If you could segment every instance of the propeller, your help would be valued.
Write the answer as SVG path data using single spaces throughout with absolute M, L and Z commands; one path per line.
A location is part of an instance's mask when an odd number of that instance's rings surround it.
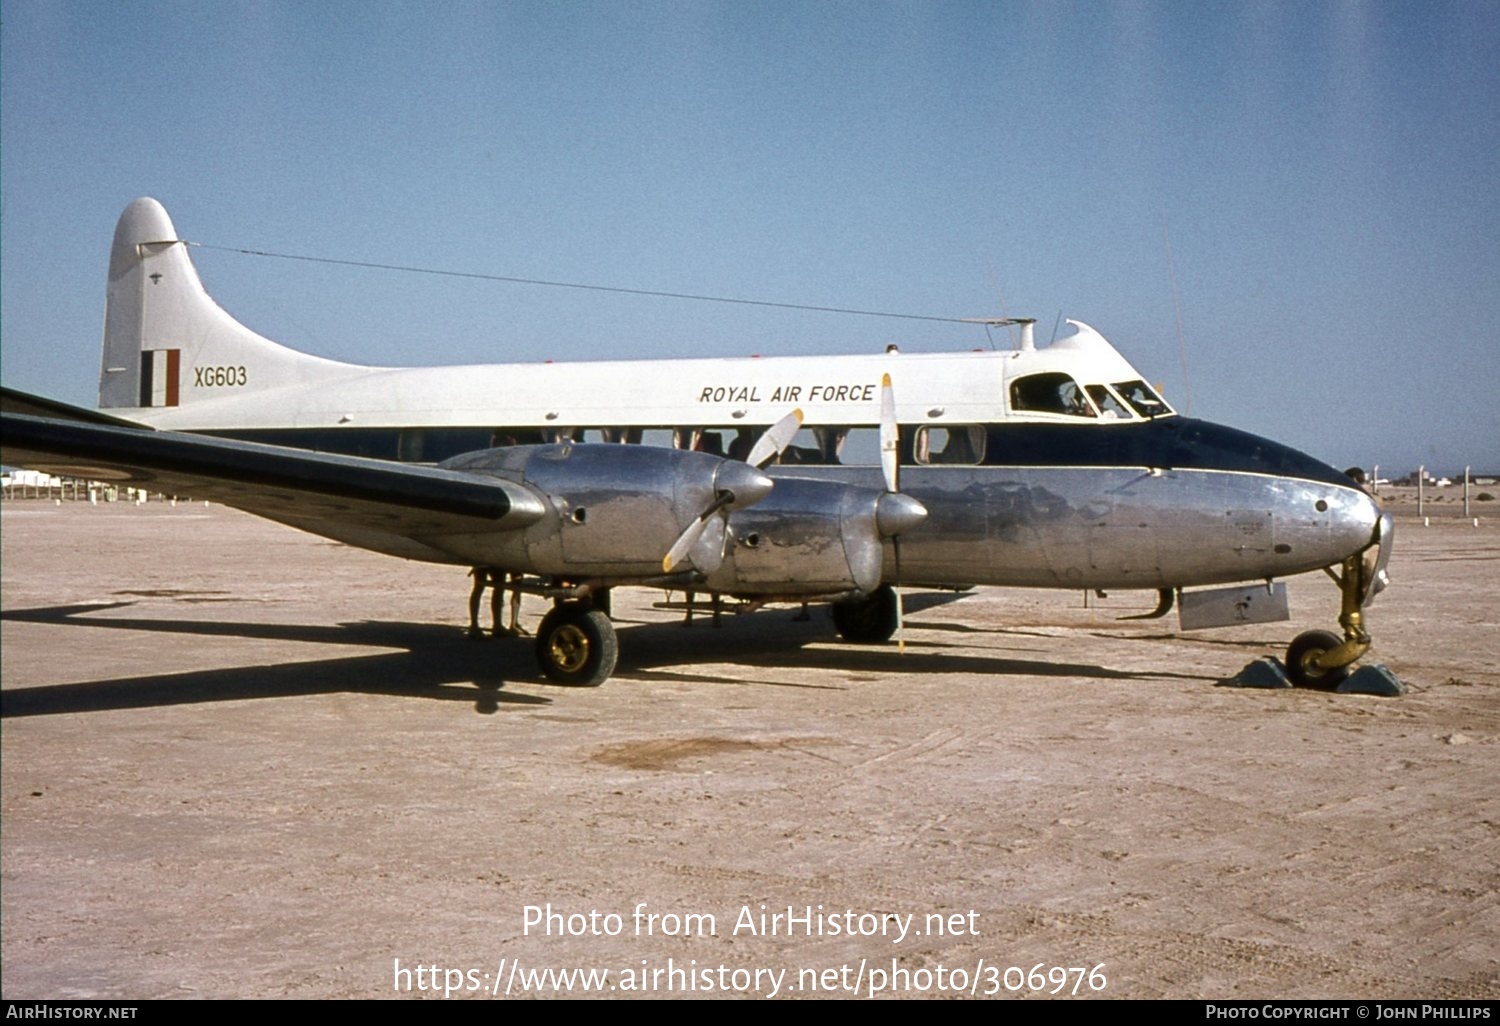
M 688 525 L 663 558 L 663 571 L 669 574 L 686 562 L 705 574 L 712 573 L 722 562 L 727 531 L 727 515 L 732 509 L 750 506 L 764 498 L 775 483 L 760 470 L 784 451 L 801 426 L 803 415 L 801 409 L 796 409 L 766 430 L 754 446 L 744 462 L 725 460 L 714 474 L 714 499 L 704 511 Z
M 699 541 L 703 539 L 711 522 L 722 525 L 717 530 L 719 559 L 722 559 L 723 519 L 715 515 L 735 501 L 736 493 L 731 489 L 723 488 L 716 473 L 715 480 L 717 494 L 714 500 L 682 533 L 670 548 L 663 561 L 663 571 L 670 574 L 687 559 Z M 700 553 L 713 566 L 707 566 L 695 559 L 692 564 L 707 574 L 717 568 L 718 562 L 711 557 L 712 547 L 708 553 Z M 710 547 L 713 540 L 710 536 Z
M 900 535 L 904 530 L 921 522 L 928 515 L 925 507 L 918 501 L 901 493 L 899 487 L 899 429 L 896 417 L 894 391 L 889 373 L 884 373 L 881 380 L 879 433 L 882 468 L 886 492 L 877 503 L 877 524 L 881 534 L 891 538 L 894 561 L 894 576 L 897 586 L 900 581 Z M 899 652 L 904 653 L 904 605 L 899 588 L 893 585 L 892 590 L 896 600 L 896 628 Z

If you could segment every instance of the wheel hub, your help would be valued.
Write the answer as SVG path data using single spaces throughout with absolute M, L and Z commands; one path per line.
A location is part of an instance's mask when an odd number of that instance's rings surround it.
M 587 635 L 581 628 L 573 624 L 564 624 L 556 629 L 549 640 L 549 652 L 553 663 L 566 673 L 575 673 L 583 668 L 589 658 L 590 644 Z

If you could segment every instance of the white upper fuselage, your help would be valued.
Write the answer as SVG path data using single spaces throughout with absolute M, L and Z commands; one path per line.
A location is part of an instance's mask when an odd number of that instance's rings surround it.
M 879 353 L 870 355 L 507 364 L 437 367 L 377 368 L 339 362 L 288 348 L 240 324 L 209 297 L 164 207 L 144 197 L 123 212 L 111 248 L 99 406 L 118 415 L 174 431 L 237 432 L 264 430 L 514 428 L 565 434 L 568 429 L 661 428 L 691 429 L 765 426 L 798 407 L 809 427 L 875 425 L 879 420 L 881 378 L 890 374 L 898 419 L 904 424 L 987 424 L 1013 420 L 1127 422 L 1171 412 L 1111 345 L 1091 327 L 1072 321 L 1077 332 L 1039 350 L 1031 342 L 1031 324 L 1023 321 L 1018 349 L 936 354 Z
M 196 366 L 181 367 L 181 405 L 115 411 L 164 429 L 208 431 L 270 427 L 309 428 L 510 426 L 547 430 L 594 427 L 737 427 L 769 424 L 794 408 L 802 408 L 807 425 L 874 425 L 878 420 L 881 375 L 890 374 L 901 423 L 966 424 L 1026 420 L 1109 423 L 1140 418 L 1127 407 L 1070 413 L 1015 409 L 1010 386 L 1017 379 L 1043 372 L 1066 374 L 1080 385 L 1105 387 L 1142 378 L 1096 331 L 1081 324 L 1077 333 L 1043 349 L 946 353 L 508 364 L 415 368 L 372 368 L 324 361 L 292 383 L 270 388 L 255 388 L 260 371 L 252 356 L 207 380 Z

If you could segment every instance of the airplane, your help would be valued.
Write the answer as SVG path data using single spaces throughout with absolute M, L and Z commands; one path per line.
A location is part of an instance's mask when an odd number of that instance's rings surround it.
M 5 388 L 0 405 L 0 457 L 5 464 L 216 501 L 329 539 L 411 560 L 488 568 L 553 601 L 534 642 L 541 674 L 560 684 L 598 686 L 615 670 L 619 643 L 607 612 L 610 588 L 632 586 L 729 596 L 752 610 L 772 601 L 831 601 L 836 630 L 851 643 L 884 643 L 901 632 L 901 588 L 1023 587 L 1157 590 L 1157 617 L 1179 602 L 1183 626 L 1201 626 L 1287 618 L 1284 577 L 1324 570 L 1339 585 L 1341 632 L 1302 632 L 1286 650 L 1287 675 L 1299 686 L 1334 687 L 1371 646 L 1363 609 L 1386 584 L 1393 520 L 1356 477 L 1263 437 L 1178 414 L 1098 331 L 1072 320 L 1073 334 L 1038 348 L 1032 320 L 998 321 L 1020 331 L 1016 349 L 796 357 L 698 359 L 386 368 L 341 363 L 284 347 L 243 326 L 209 297 L 164 206 L 141 197 L 120 216 L 110 254 L 98 410 L 82 410 Z

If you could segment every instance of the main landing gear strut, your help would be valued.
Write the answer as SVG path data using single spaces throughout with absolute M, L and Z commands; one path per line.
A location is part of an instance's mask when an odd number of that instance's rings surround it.
M 1288 647 L 1285 661 L 1288 678 L 1299 687 L 1333 689 L 1349 677 L 1354 664 L 1369 650 L 1371 639 L 1364 625 L 1363 608 L 1386 584 L 1386 565 L 1391 547 L 1393 524 L 1390 514 L 1381 516 L 1371 545 L 1362 552 L 1346 558 L 1338 573 L 1330 567 L 1326 571 L 1341 589 L 1341 609 L 1339 622 L 1343 630 L 1343 638 L 1331 632 L 1318 630 L 1305 632 L 1297 636 Z

